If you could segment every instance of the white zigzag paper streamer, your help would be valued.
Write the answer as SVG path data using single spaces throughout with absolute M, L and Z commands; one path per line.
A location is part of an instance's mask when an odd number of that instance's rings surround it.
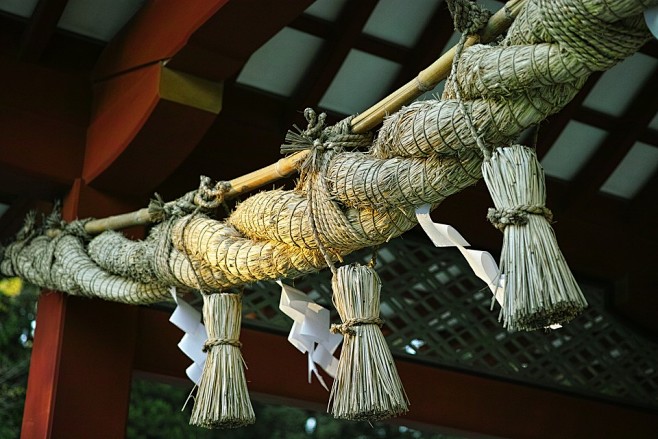
M 289 342 L 303 353 L 308 353 L 308 381 L 311 382 L 313 373 L 328 392 L 328 388 L 317 369 L 316 364 L 326 371 L 329 376 L 335 377 L 338 364 L 338 359 L 333 354 L 344 338 L 339 334 L 333 334 L 329 331 L 330 325 L 330 314 L 327 309 L 317 304 L 304 293 L 284 284 L 280 281 L 276 281 L 282 288 L 279 308 L 294 321 L 288 337 Z
M 485 251 L 467 249 L 463 248 L 470 245 L 455 228 L 449 225 L 437 223 L 433 222 L 430 216 L 430 205 L 426 204 L 416 209 L 416 216 L 421 226 L 436 247 L 457 247 L 466 260 L 476 276 L 485 282 L 488 286 L 501 306 L 504 300 L 504 276 L 502 276 L 495 260 L 491 254 Z
M 455 228 L 449 225 L 433 222 L 430 216 L 430 205 L 426 204 L 416 209 L 416 216 L 421 226 L 436 247 L 457 247 L 464 257 L 473 271 L 475 275 L 486 283 L 499 304 L 503 307 L 504 299 L 505 279 L 492 255 L 485 251 L 467 249 L 463 248 L 470 245 Z M 559 324 L 554 324 L 549 326 L 550 329 L 557 329 L 563 327 Z
M 185 333 L 178 345 L 179 349 L 194 362 L 186 370 L 186 375 L 197 385 L 199 385 L 204 365 L 206 358 L 206 354 L 203 350 L 203 345 L 207 339 L 207 335 L 205 327 L 201 322 L 201 314 L 189 304 L 177 296 L 176 287 L 171 287 L 170 292 L 177 305 L 169 320 L 172 323 Z

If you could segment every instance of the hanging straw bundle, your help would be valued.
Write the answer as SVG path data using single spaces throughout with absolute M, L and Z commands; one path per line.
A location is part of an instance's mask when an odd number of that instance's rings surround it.
M 207 356 L 192 413 L 190 424 L 210 428 L 233 428 L 255 423 L 255 416 L 248 394 L 244 370 L 244 363 L 240 350 L 239 336 L 241 321 L 241 298 L 239 294 L 218 293 L 220 294 L 204 294 L 203 317 L 209 335 L 204 347 Z
M 587 303 L 558 246 L 551 224 L 552 213 L 545 205 L 545 176 L 533 149 L 520 145 L 495 149 L 490 159 L 484 161 L 482 167 L 484 178 L 496 208 L 489 210 L 488 218 L 496 227 L 505 233 L 501 255 L 501 272 L 505 280 L 505 296 L 501 314 L 504 325 L 510 331 L 539 329 L 570 321 L 586 307 Z
M 329 402 L 331 413 L 337 418 L 355 420 L 378 420 L 407 412 L 409 403 L 403 388 L 390 351 L 380 328 L 383 323 L 379 316 L 381 282 L 375 270 L 370 267 L 356 264 L 338 267 L 332 281 L 334 303 L 343 323 L 332 327 L 332 332 L 341 332 L 344 336 L 344 342 Z

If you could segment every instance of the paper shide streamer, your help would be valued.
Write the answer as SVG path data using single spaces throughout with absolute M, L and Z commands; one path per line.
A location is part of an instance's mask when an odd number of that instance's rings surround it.
M 208 338 L 205 327 L 201 322 L 201 315 L 195 308 L 179 297 L 175 287 L 171 287 L 170 291 L 176 306 L 175 310 L 170 317 L 169 321 L 180 329 L 185 333 L 178 345 L 179 349 L 194 362 L 186 370 L 186 374 L 190 380 L 198 386 L 200 382 L 203 369 L 206 359 L 206 354 L 203 350 L 204 344 Z
M 336 261 L 358 249 L 378 245 L 416 226 L 415 209 L 425 203 L 436 207 L 441 201 L 478 181 L 483 173 L 490 178 L 495 207 L 505 215 L 493 214 L 494 222 L 505 226 L 502 269 L 506 292 L 503 298 L 503 324 L 511 330 L 530 329 L 571 319 L 586 304 L 560 260 L 556 269 L 551 256 L 540 256 L 541 249 L 519 244 L 533 228 L 552 245 L 549 215 L 536 200 L 514 202 L 519 195 L 493 186 L 518 172 L 506 164 L 515 163 L 517 150 L 494 152 L 490 161 L 482 167 L 483 156 L 470 129 L 489 148 L 510 144 L 526 129 L 560 110 L 574 97 L 593 72 L 605 71 L 637 51 L 650 37 L 645 21 L 653 26 L 655 15 L 644 11 L 658 4 L 656 0 L 605 1 L 605 8 L 590 0 L 527 0 L 504 37 L 492 45 L 478 44 L 464 48 L 454 79 L 456 88 L 448 84 L 441 99 L 418 101 L 389 114 L 368 150 L 333 149 L 308 192 L 275 190 L 260 193 L 244 200 L 226 220 L 216 220 L 197 212 L 198 206 L 152 228 L 147 240 L 134 242 L 113 231 L 91 239 L 84 223 L 43 233 L 31 229 L 6 247 L 0 260 L 0 272 L 5 276 L 18 276 L 37 285 L 78 295 L 135 304 L 151 303 L 169 299 L 169 285 L 197 288 L 199 275 L 210 291 L 220 291 L 251 282 L 303 275 L 326 267 L 307 220 L 311 194 L 329 207 L 316 217 L 317 233 Z M 231 426 L 252 421 L 246 398 L 235 404 L 226 402 L 216 386 L 231 373 L 244 376 L 234 323 L 239 322 L 238 304 L 231 295 L 213 294 L 204 296 L 204 321 L 211 339 L 199 390 L 220 405 L 198 404 L 208 409 L 194 418 L 203 426 Z M 358 390 L 343 397 L 332 391 L 332 408 L 339 417 L 358 418 L 405 411 L 403 392 L 396 385 L 377 389 L 397 389 L 396 403 L 367 406 L 374 396 L 362 401 L 358 391 L 372 387 L 367 381 L 347 383 L 345 368 L 337 366 L 336 382 Z M 372 364 L 351 347 L 366 340 L 361 334 L 379 331 L 378 310 L 352 316 L 340 309 L 345 340 L 342 352 L 351 352 L 359 365 Z M 374 296 L 374 275 L 364 272 L 356 282 L 336 281 L 335 298 L 351 296 L 343 291 L 367 291 Z M 226 360 L 226 374 L 206 373 L 209 362 L 220 364 Z M 525 274 L 510 261 L 526 262 L 536 260 Z M 460 107 L 466 108 L 474 124 L 469 128 Z M 499 281 L 485 280 L 498 296 Z M 233 316 L 222 322 L 215 318 L 228 315 Z M 233 326 L 230 331 L 221 329 L 222 324 Z M 206 318 L 206 307 L 214 309 Z M 551 288 L 543 282 L 550 277 Z M 229 412 L 239 406 L 241 413 Z
M 330 315 L 329 310 L 317 304 L 303 292 L 284 284 L 280 280 L 276 282 L 281 286 L 280 310 L 293 320 L 293 325 L 288 337 L 289 342 L 302 353 L 306 353 L 308 360 L 308 379 L 310 384 L 313 374 L 317 378 L 321 385 L 328 390 L 327 386 L 322 376 L 317 369 L 316 364 L 322 368 L 331 378 L 335 377 L 339 361 L 333 355 L 343 339 L 341 335 L 330 333 Z

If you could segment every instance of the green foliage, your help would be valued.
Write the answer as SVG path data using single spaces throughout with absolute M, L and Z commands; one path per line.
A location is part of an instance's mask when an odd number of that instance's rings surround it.
M 19 438 L 26 390 L 28 372 L 33 336 L 37 290 L 31 286 L 25 286 L 19 295 L 11 296 L 0 294 L 0 438 Z
M 427 433 L 393 424 L 344 421 L 336 420 L 329 414 L 293 407 L 268 404 L 252 401 L 256 415 L 256 423 L 245 427 L 227 430 L 209 430 L 188 425 L 192 401 L 190 400 L 184 412 L 180 410 L 188 395 L 189 388 L 185 389 L 179 387 L 151 381 L 136 379 L 133 383 L 127 432 L 128 439 L 153 439 L 158 438 L 179 439 L 188 438 L 209 439 L 213 438 L 236 439 L 266 438 L 271 439 L 328 439 L 343 438 L 358 439 L 381 438 L 412 439 L 424 438 L 435 439 L 449 439 L 449 437 L 438 433 Z
M 185 411 L 180 411 L 192 386 L 180 387 L 158 382 L 135 379 L 132 388 L 127 432 L 127 437 L 133 439 L 185 439 L 189 438 L 206 439 L 220 438 L 235 439 L 265 438 L 278 439 L 388 438 L 409 439 L 413 438 L 448 439 L 444 434 L 426 433 L 392 424 L 342 421 L 336 420 L 326 413 L 293 407 L 253 402 L 257 420 L 254 425 L 230 430 L 209 430 L 188 425 L 193 400 L 189 401 Z M 25 286 L 20 294 L 11 296 L 0 293 L 0 439 L 19 438 L 34 328 L 38 290 L 31 286 Z

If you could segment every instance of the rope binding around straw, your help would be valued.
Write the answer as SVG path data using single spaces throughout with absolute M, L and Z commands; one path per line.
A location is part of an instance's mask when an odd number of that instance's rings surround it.
M 490 209 L 488 216 L 493 225 L 504 233 L 500 267 L 505 280 L 505 294 L 501 312 L 502 324 L 511 331 L 541 329 L 570 321 L 586 307 L 587 303 L 560 250 L 551 225 L 552 213 L 545 205 L 546 195 L 544 173 L 533 150 L 520 144 L 496 149 L 490 158 L 482 163 L 483 175 L 496 209 Z
M 332 325 L 331 332 L 344 334 L 344 342 L 334 382 L 331 391 L 329 404 L 331 413 L 337 418 L 342 419 L 373 421 L 399 415 L 408 411 L 409 402 L 403 388 L 389 348 L 380 328 L 384 323 L 379 316 L 381 280 L 372 267 L 353 264 L 337 268 L 332 280 L 333 300 L 343 324 Z
M 203 294 L 203 315 L 209 339 L 204 344 L 203 350 L 207 355 L 192 413 L 190 424 L 208 428 L 233 428 L 255 423 L 255 417 L 249 397 L 244 370 L 245 366 L 240 349 L 242 345 L 239 338 L 242 311 L 240 294 L 226 293 Z
M 549 223 L 553 223 L 553 215 L 551 210 L 544 206 L 536 205 L 519 205 L 512 208 L 503 208 L 499 209 L 491 208 L 488 211 L 487 218 L 491 224 L 499 230 L 504 231 L 505 227 L 512 224 L 517 225 L 524 225 L 528 223 L 528 215 L 539 215 L 544 217 Z

